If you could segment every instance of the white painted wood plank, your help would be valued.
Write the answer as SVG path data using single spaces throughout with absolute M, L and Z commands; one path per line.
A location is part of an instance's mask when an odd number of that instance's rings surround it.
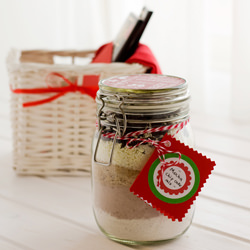
M 246 164 L 241 165 L 237 163 L 242 161 L 240 160 L 233 158 L 234 162 L 230 165 L 225 165 L 218 163 L 213 174 L 211 175 L 201 193 L 203 195 L 226 202 L 234 204 L 238 206 L 242 206 L 250 209 L 250 201 L 248 192 L 250 189 L 250 170 L 248 161 L 243 161 Z M 85 183 L 84 178 L 77 178 L 72 181 L 72 178 L 67 177 L 59 178 L 54 177 L 50 177 L 50 179 L 58 183 L 65 185 L 69 185 L 77 189 L 85 189 L 86 181 Z M 216 175 L 218 169 L 218 173 L 223 173 L 227 174 L 224 176 Z M 224 166 L 224 172 L 219 169 Z M 229 174 L 233 178 L 226 178 Z M 230 174 L 227 173 L 230 169 Z
M 3 250 L 22 250 L 26 248 L 20 246 L 16 246 L 15 244 L 8 241 L 8 239 L 5 239 L 1 237 L 1 234 L 0 237 L 0 249 Z
M 9 181 L 13 184 L 10 186 L 4 184 L 4 188 L 0 187 L 0 193 L 10 198 L 39 209 L 41 211 L 46 212 L 51 215 L 58 216 L 58 218 L 65 219 L 73 223 L 77 223 L 77 225 L 84 226 L 94 232 L 98 231 L 94 222 L 91 207 L 91 195 L 89 191 L 85 190 L 81 190 L 78 193 L 77 190 L 60 186 L 45 180 L 40 180 L 39 178 L 21 177 L 16 178 L 9 178 Z M 230 206 L 229 205 L 208 200 L 198 196 L 198 199 L 204 201 L 198 205 L 196 213 L 199 219 L 197 223 L 219 230 L 228 232 L 228 228 L 231 234 L 245 238 L 250 236 L 250 211 L 243 210 L 239 208 Z M 229 216 L 231 213 L 236 216 L 232 218 Z M 84 197 L 80 203 L 81 197 Z M 217 223 L 210 223 L 214 221 Z M 228 215 L 228 218 L 224 216 Z
M 201 193 L 201 195 L 225 202 L 230 203 L 233 205 L 241 207 L 248 208 L 250 213 L 250 198 L 249 194 L 250 188 L 250 179 L 248 183 L 233 179 L 231 179 L 221 176 L 215 175 L 211 175 L 210 178 L 205 185 Z
M 0 116 L 2 117 L 6 117 L 7 119 L 10 115 L 10 104 L 9 97 L 6 97 L 4 98 L 0 96 Z
M 209 232 L 200 228 L 193 227 L 182 237 L 177 241 L 170 242 L 167 246 L 176 249 L 249 249 L 250 235 L 250 214 L 249 210 L 233 206 L 227 203 L 219 202 L 205 198 L 203 197 L 212 197 L 229 203 L 233 197 L 240 206 L 249 206 L 247 194 L 241 191 L 249 187 L 248 180 L 250 175 L 246 174 L 249 169 L 248 160 L 237 159 L 226 155 L 224 148 L 222 151 L 224 157 L 215 152 L 211 154 L 219 156 L 220 162 L 214 171 L 225 175 L 225 176 L 212 176 L 206 185 L 202 193 L 202 197 L 198 197 L 196 214 L 194 222 L 199 226 L 203 226 L 213 230 L 222 232 L 222 234 Z M 87 216 L 92 218 L 90 183 L 90 178 L 84 178 L 60 177 L 43 179 L 35 177 L 17 177 L 11 168 L 10 153 L 10 141 L 0 140 L 0 194 L 8 199 L 16 200 L 28 207 L 27 209 L 48 217 L 54 217 L 55 220 L 69 224 L 73 227 L 79 228 L 88 229 L 91 235 L 90 238 L 94 241 L 95 235 L 99 232 L 93 219 L 88 220 Z M 243 169 L 243 178 L 245 182 L 241 183 L 238 179 L 226 178 L 227 174 L 233 177 L 236 169 Z M 77 242 L 73 249 L 81 249 L 84 245 L 85 239 L 83 236 L 83 241 Z M 201 131 L 201 140 L 206 141 L 210 134 L 205 131 Z M 248 143 L 248 141 L 237 138 L 231 138 L 234 142 L 236 139 L 242 147 L 241 141 Z M 145 249 L 166 249 L 166 245 L 155 248 L 142 248 Z M 95 241 L 94 249 L 100 246 L 99 241 Z M 241 178 L 239 170 L 235 178 Z M 211 246 L 209 243 L 203 248 L 205 242 L 211 242 Z M 210 148 L 204 151 L 209 153 Z M 236 238 L 243 239 L 237 242 Z M 193 229 L 196 234 L 191 233 Z M 223 138 L 229 139 L 223 135 Z M 225 235 L 231 235 L 231 238 Z M 231 164 L 227 165 L 228 161 Z
M 214 134 L 210 132 L 205 132 L 200 130 L 196 130 L 195 133 L 195 139 L 196 145 L 198 150 L 202 152 L 203 149 L 218 153 L 225 155 L 233 156 L 237 158 L 245 159 L 246 160 L 250 160 L 250 156 L 249 152 L 250 146 L 250 141 L 237 138 L 234 138 L 219 134 Z
M 4 236 L 4 237 L 21 245 L 27 246 L 27 249 L 43 250 L 46 249 L 56 249 L 60 250 L 79 249 L 87 249 L 100 250 L 100 247 L 105 247 L 105 249 L 117 250 L 117 244 L 108 240 L 99 233 L 93 233 L 84 228 L 78 227 L 49 215 L 37 211 L 4 199 L 0 199 L 0 225 L 1 223 L 0 231 L 0 235 Z M 119 249 L 124 250 L 129 249 L 128 247 L 119 245 Z
M 78 190 L 52 182 L 45 178 L 40 178 L 32 176 L 17 176 L 12 168 L 11 159 L 11 153 L 9 150 L 11 146 L 8 141 L 0 144 L 0 173 L 1 171 L 0 180 L 0 195 L 9 199 L 15 200 L 31 207 L 35 207 L 40 210 L 58 217 L 62 217 L 66 220 L 72 221 L 70 222 L 77 225 L 84 225 L 93 231 L 97 231 L 97 227 L 94 218 L 91 205 L 91 183 L 90 178 L 86 179 L 84 188 Z M 74 183 L 74 177 L 70 180 Z
M 216 116 L 198 113 L 191 113 L 191 120 L 192 128 L 195 130 L 200 130 L 207 131 L 218 134 L 223 134 L 229 136 L 241 138 L 250 140 L 250 124 L 246 122 L 245 123 L 235 120 L 228 118 L 224 118 Z
M 88 228 L 94 231 L 98 230 L 95 224 L 93 217 L 91 206 L 90 178 L 85 180 L 85 187 L 82 189 L 77 190 L 77 189 L 53 183 L 48 180 L 34 177 L 17 177 L 11 168 L 5 165 L 1 170 L 5 177 L 0 184 L 0 194 L 11 199 L 13 199 L 30 206 L 39 208 L 41 210 L 68 220 L 74 223 L 86 226 Z M 205 214 L 204 216 L 210 218 L 210 211 L 205 207 L 201 209 Z M 222 203 L 218 204 L 228 211 L 231 207 Z M 222 221 L 226 228 L 230 227 L 231 221 Z M 207 206 L 211 206 L 215 201 L 209 201 Z M 250 219 L 250 212 L 244 211 L 247 215 Z M 220 214 L 222 211 L 215 211 L 214 214 Z M 69 178 L 70 182 L 74 182 L 74 178 Z M 233 211 L 240 209 L 232 207 Z M 237 235 L 237 230 L 231 232 Z M 235 218 L 234 223 L 237 224 L 238 222 Z M 202 196 L 197 198 L 202 199 Z
M 216 233 L 212 231 L 208 231 L 201 228 L 194 226 L 196 225 L 192 225 L 185 234 L 176 240 L 170 241 L 165 245 L 154 248 L 147 248 L 150 249 L 155 249 L 164 250 L 168 249 L 175 250 L 211 250 L 215 250 L 219 249 L 224 250 L 224 249 L 229 250 L 234 250 L 238 249 L 243 250 L 250 250 L 250 244 L 227 236 L 225 235 Z
M 73 224 L 78 225 L 83 225 L 90 230 L 94 231 L 98 230 L 94 220 L 91 204 L 91 193 L 87 190 L 77 190 L 53 183 L 45 179 L 33 177 L 16 176 L 13 171 L 7 175 L 7 171 L 2 171 L 5 175 L 6 179 L 0 182 L 0 195 L 9 199 L 17 201 L 22 204 L 25 204 L 32 208 L 36 208 L 45 213 L 67 220 Z M 90 179 L 89 181 L 88 180 L 90 186 Z
M 249 160 L 245 160 L 236 158 L 232 156 L 221 155 L 221 154 L 202 149 L 202 153 L 212 158 L 216 163 L 215 170 L 214 168 L 214 173 L 217 174 L 237 179 L 247 182 L 249 182 L 250 180 L 250 164 Z
M 220 231 L 246 241 L 250 242 L 250 211 L 242 208 L 236 207 L 220 202 L 212 200 L 199 196 L 197 199 L 196 204 L 197 204 L 194 218 L 194 222 L 205 227 Z
M 168 249 L 173 250 L 198 250 L 202 249 L 203 250 L 222 249 L 233 250 L 237 249 L 244 250 L 249 250 L 250 244 L 221 235 L 195 227 L 196 226 L 191 226 L 191 228 L 183 235 L 177 239 L 160 244 L 147 246 L 133 247 L 129 247 L 129 249 L 152 250 L 164 250 Z M 93 240 L 96 244 L 96 249 L 100 248 L 101 249 L 106 249 L 104 245 L 100 245 L 100 243 L 94 239 Z M 84 243 L 79 245 L 80 246 L 73 249 L 75 250 L 82 250 L 85 245 Z M 117 244 L 116 249 L 120 249 L 120 245 Z M 88 250 L 88 248 L 85 249 Z
M 12 132 L 11 123 L 9 119 L 4 117 L 1 117 L 0 115 L 0 139 L 9 140 L 11 140 Z
M 72 176 L 61 176 L 60 178 L 56 177 L 51 177 L 53 176 L 46 178 L 52 182 L 58 183 L 58 184 L 67 186 L 68 187 L 79 190 L 88 190 L 90 193 L 90 186 L 89 179 L 91 178 L 91 174 L 90 172 L 88 176 L 70 177 Z M 88 179 L 86 182 L 86 178 Z
M 212 174 L 202 190 L 201 195 L 213 198 L 214 199 L 220 200 L 225 202 L 232 203 L 232 205 L 241 206 L 250 209 L 250 200 L 249 198 L 250 182 L 243 182 L 239 180 L 231 179 L 225 177 Z M 81 177 L 73 179 L 69 177 L 64 177 L 60 178 L 54 177 L 50 177 L 51 180 L 61 184 L 66 185 L 79 190 L 84 190 L 88 189 L 90 193 L 89 186 L 89 181 L 84 180 L 90 177 Z
M 108 240 L 102 235 L 98 233 L 93 233 L 67 223 L 32 209 L 7 201 L 1 199 L 0 202 L 0 221 L 1 225 L 7 225 L 3 228 L 0 228 L 0 234 L 15 241 L 18 244 L 26 245 L 31 249 L 68 249 L 73 249 L 77 250 L 84 249 L 103 249 L 129 249 L 131 248 L 120 245 Z M 197 249 L 233 249 L 249 249 L 250 245 L 244 242 L 230 238 L 224 235 L 217 234 L 206 230 L 191 226 L 187 233 L 175 241 L 171 241 L 166 244 L 146 247 L 142 247 L 139 249 L 150 249 L 161 250 L 173 247 L 174 250 L 188 249 L 192 250 Z

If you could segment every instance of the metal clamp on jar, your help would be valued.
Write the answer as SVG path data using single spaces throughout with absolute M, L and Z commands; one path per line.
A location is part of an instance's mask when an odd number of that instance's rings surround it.
M 193 147 L 193 139 L 190 124 L 186 122 L 189 118 L 189 103 L 190 97 L 186 81 L 182 78 L 171 76 L 144 74 L 108 78 L 100 82 L 96 100 L 98 107 L 97 115 L 98 123 L 98 128 L 93 143 L 93 155 L 92 176 L 95 218 L 101 230 L 109 237 L 114 240 L 130 244 L 140 244 L 151 243 L 175 238 L 185 232 L 191 223 L 193 214 L 193 206 L 188 212 L 182 222 L 174 221 L 163 215 L 130 192 L 130 187 L 154 151 L 154 146 L 148 142 L 149 140 L 160 141 L 166 133 L 173 135 L 177 139 L 189 146 Z M 171 125 L 185 123 L 179 130 Z M 163 127 L 173 129 L 159 130 Z

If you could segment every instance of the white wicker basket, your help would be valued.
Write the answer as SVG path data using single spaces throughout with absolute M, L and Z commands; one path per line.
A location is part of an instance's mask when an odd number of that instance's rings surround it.
M 11 93 L 11 107 L 13 134 L 13 148 L 14 168 L 18 174 L 47 176 L 50 175 L 84 175 L 89 173 L 91 164 L 91 147 L 92 135 L 95 129 L 96 111 L 96 107 L 94 99 L 87 95 L 76 92 L 72 92 L 64 95 L 51 102 L 31 107 L 23 107 L 23 103 L 33 101 L 44 99 L 54 95 L 53 93 L 39 94 L 21 94 Z M 79 52 L 73 51 L 19 51 L 12 50 L 7 59 L 7 63 L 10 85 L 13 90 L 18 89 L 23 89 L 46 88 L 47 86 L 45 79 L 48 74 L 52 72 L 58 72 L 68 79 L 75 77 L 80 80 L 84 75 L 88 75 L 99 74 L 101 79 L 117 75 L 144 73 L 146 69 L 144 66 L 137 64 L 113 63 L 109 64 L 96 63 L 82 66 L 76 65 L 65 65 L 53 64 L 53 56 L 89 57 L 93 55 L 94 51 L 83 51 Z

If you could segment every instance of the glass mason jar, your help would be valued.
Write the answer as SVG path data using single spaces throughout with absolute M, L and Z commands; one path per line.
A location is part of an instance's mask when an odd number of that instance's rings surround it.
M 94 137 L 93 144 L 92 182 L 94 211 L 96 222 L 103 233 L 111 239 L 128 244 L 145 244 L 172 239 L 184 233 L 191 224 L 194 210 L 194 204 L 189 210 L 182 221 L 173 221 L 150 206 L 130 192 L 130 188 L 140 172 L 143 168 L 155 149 L 153 145 L 142 140 L 150 138 L 155 141 L 160 141 L 166 132 L 188 146 L 193 147 L 193 137 L 189 122 L 179 131 L 175 128 L 164 131 L 134 135 L 136 139 L 141 139 L 140 144 L 136 140 L 127 144 L 126 140 L 122 138 L 130 132 L 141 131 L 148 129 L 178 124 L 187 121 L 189 117 L 189 101 L 190 97 L 186 81 L 180 77 L 149 74 L 143 74 L 109 78 L 102 80 L 99 84 L 99 89 L 96 100 L 98 109 L 97 114 L 98 128 Z

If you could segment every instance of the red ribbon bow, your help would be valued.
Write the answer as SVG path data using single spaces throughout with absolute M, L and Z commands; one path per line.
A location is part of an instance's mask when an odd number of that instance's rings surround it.
M 52 93 L 56 93 L 56 94 L 48 98 L 42 99 L 42 100 L 27 102 L 23 103 L 23 107 L 26 107 L 35 106 L 50 102 L 70 92 L 79 92 L 83 94 L 86 94 L 94 98 L 98 89 L 99 75 L 84 75 L 83 78 L 83 83 L 81 86 L 77 85 L 77 79 L 73 82 L 66 78 L 62 75 L 58 73 L 54 72 L 51 72 L 51 73 L 47 75 L 46 80 L 45 80 L 48 86 L 47 88 L 22 89 L 12 89 L 11 87 L 11 91 L 16 94 L 39 94 Z M 68 85 L 66 86 L 55 87 L 51 87 L 48 82 L 48 77 L 50 77 L 51 76 L 55 76 L 60 78 L 64 80 Z

